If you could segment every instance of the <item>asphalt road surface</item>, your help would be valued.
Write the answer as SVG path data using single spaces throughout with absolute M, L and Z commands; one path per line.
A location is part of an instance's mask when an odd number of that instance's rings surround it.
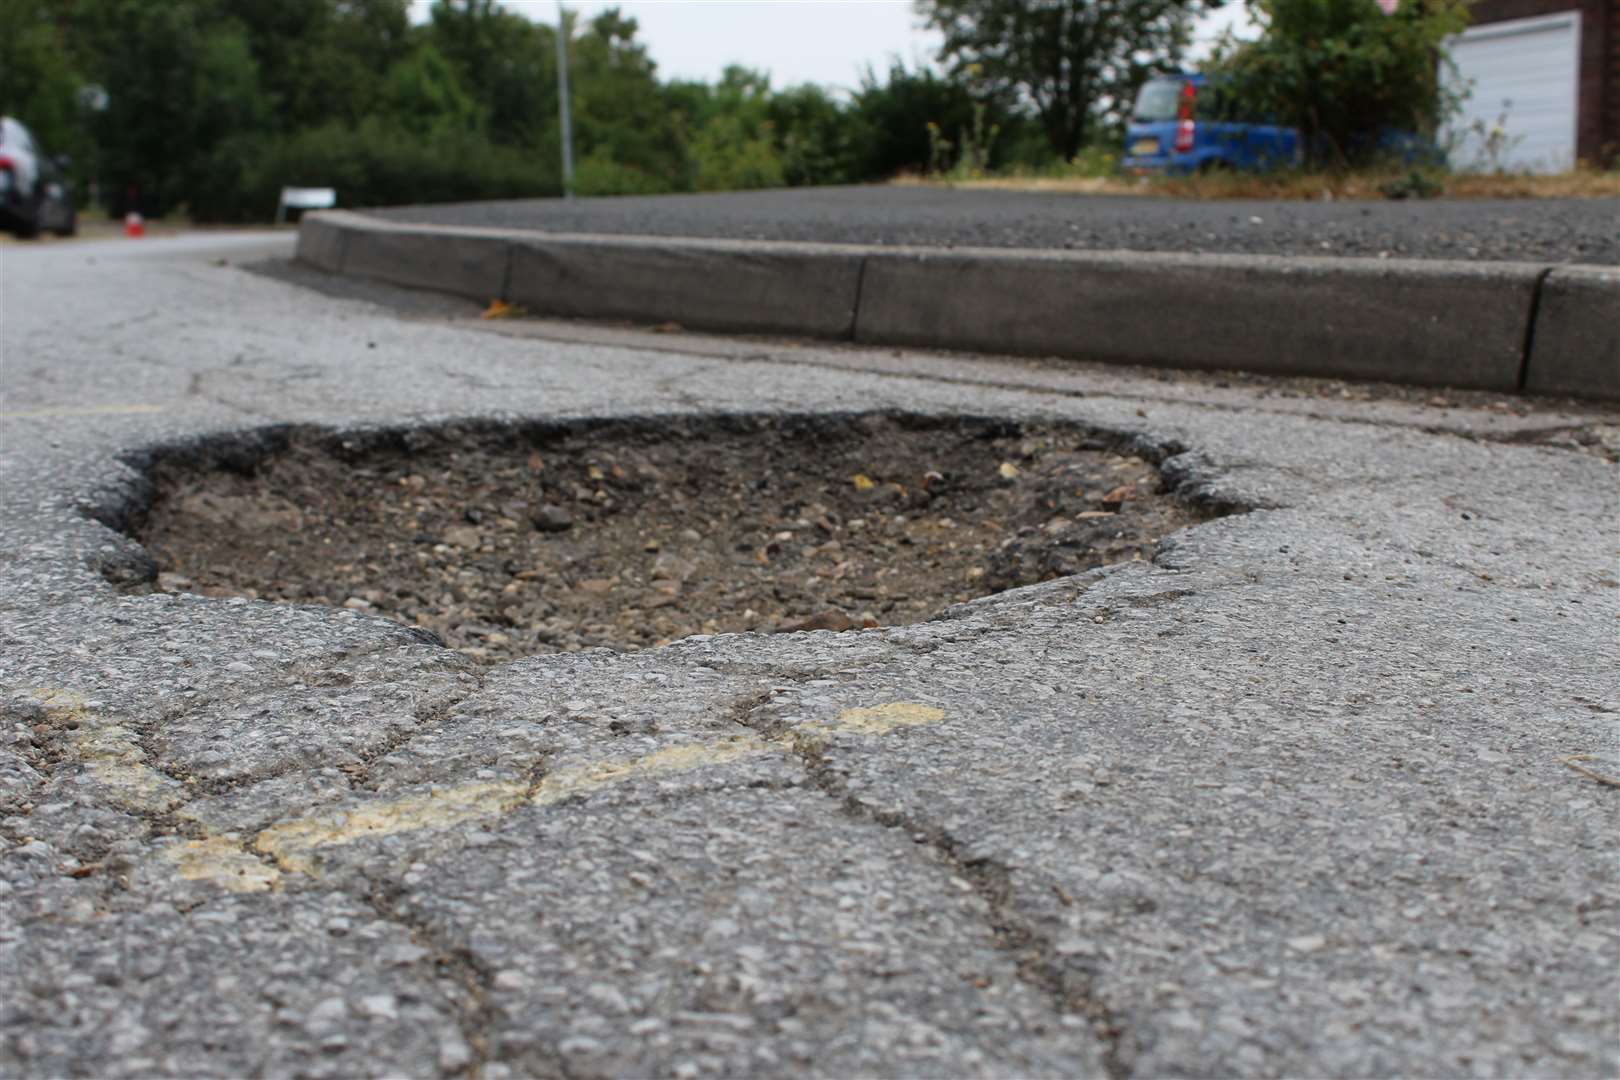
M 674 196 L 512 201 L 388 209 L 383 216 L 423 223 L 582 232 L 928 246 L 970 246 L 1556 262 L 1620 265 L 1620 199 L 1341 201 L 1334 202 L 1172 199 L 873 186 Z
M 48 245 L 5 253 L 0 465 L 0 1072 L 7 1076 L 709 1076 L 1615 1075 L 1620 1069 L 1616 637 L 1617 414 L 1541 400 L 1363 393 L 1363 388 L 701 337 L 549 323 L 500 323 L 322 293 L 240 267 L 291 250 L 286 236 Z M 582 652 L 481 669 L 419 634 L 359 611 L 120 590 L 152 569 L 120 529 L 145 506 L 155 455 L 249 468 L 286 425 L 316 425 L 352 442 L 427 425 L 747 414 L 760 418 L 844 410 L 1067 420 L 1155 459 L 1180 498 L 1237 511 L 1171 536 L 1157 557 L 992 597 L 904 629 L 694 638 L 639 653 Z

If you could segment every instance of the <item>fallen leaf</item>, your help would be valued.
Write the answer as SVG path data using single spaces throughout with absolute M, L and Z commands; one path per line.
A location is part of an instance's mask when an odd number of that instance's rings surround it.
M 673 321 L 667 321 L 656 325 L 652 328 L 655 333 L 679 333 L 684 331 L 684 327 L 680 323 Z
M 857 491 L 863 492 L 872 490 L 876 486 L 875 482 L 863 474 L 856 474 L 852 479 L 853 485 Z
M 782 623 L 777 629 L 778 633 L 802 632 L 817 630 L 828 630 L 840 632 L 850 629 L 855 625 L 848 616 L 835 609 L 829 609 L 806 618 Z
M 1019 474 L 1018 468 L 1012 462 L 1002 462 L 998 469 L 998 474 L 1004 479 L 1011 480 L 1017 478 Z
M 512 306 L 499 299 L 494 299 L 481 314 L 482 319 L 494 319 L 511 318 L 513 310 Z
M 1123 484 L 1110 491 L 1102 497 L 1102 503 L 1120 503 L 1137 497 L 1137 492 L 1134 484 Z

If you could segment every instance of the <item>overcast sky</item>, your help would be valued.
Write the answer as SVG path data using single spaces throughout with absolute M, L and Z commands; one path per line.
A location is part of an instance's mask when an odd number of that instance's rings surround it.
M 619 0 L 579 0 L 566 5 L 587 19 L 605 8 L 616 6 L 639 23 L 638 38 L 645 44 L 662 77 L 715 81 L 728 63 L 769 71 L 774 88 L 810 81 L 853 90 L 859 85 L 861 70 L 869 64 L 882 75 L 894 55 L 913 66 L 933 60 L 940 39 L 936 33 L 922 29 L 910 0 Z M 555 0 L 505 0 L 505 6 L 542 22 L 556 23 Z M 1242 18 L 1241 4 L 1231 0 L 1226 11 L 1204 21 L 1198 33 L 1202 43 L 1212 39 L 1222 26 Z M 414 0 L 413 18 L 426 19 L 431 0 Z

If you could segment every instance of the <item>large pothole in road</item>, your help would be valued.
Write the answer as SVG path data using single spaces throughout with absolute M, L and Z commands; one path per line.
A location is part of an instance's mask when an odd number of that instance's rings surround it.
M 290 435 L 268 454 L 221 469 L 216 455 L 172 456 L 154 466 L 155 499 L 134 532 L 158 562 L 160 590 L 353 607 L 432 630 L 452 647 L 486 662 L 594 646 L 639 650 L 698 633 L 856 628 L 917 622 L 956 602 L 1121 561 L 1152 558 L 1158 538 L 1205 516 L 1165 494 L 1155 465 L 1109 437 L 1073 427 L 957 418 L 845 416 L 621 421 L 588 425 L 448 428 L 371 436 Z

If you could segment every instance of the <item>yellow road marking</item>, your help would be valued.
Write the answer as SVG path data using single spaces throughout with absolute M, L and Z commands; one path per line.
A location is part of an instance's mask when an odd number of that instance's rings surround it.
M 277 824 L 258 834 L 253 849 L 271 855 L 285 871 L 313 874 L 316 848 L 346 844 L 363 838 L 382 837 L 424 828 L 453 825 L 472 819 L 499 815 L 521 804 L 529 790 L 524 783 L 482 782 L 437 788 L 429 792 Z
M 165 406 L 149 404 L 129 404 L 123 405 L 41 407 L 36 409 L 0 410 L 0 419 L 26 419 L 115 415 L 133 415 L 165 412 Z
M 190 880 L 210 881 L 232 892 L 268 891 L 279 887 L 281 876 L 279 871 L 245 850 L 233 833 L 220 836 L 188 841 L 170 847 L 164 854 L 175 864 L 181 877 Z
M 186 801 L 176 782 L 146 764 L 147 758 L 134 733 L 115 723 L 100 720 L 88 709 L 88 699 L 76 692 L 49 688 L 36 688 L 28 691 L 45 710 L 53 725 L 70 726 L 72 746 L 89 774 L 106 788 L 113 802 L 126 809 L 148 812 L 166 812 Z
M 682 772 L 708 765 L 729 763 L 779 749 L 778 745 L 746 737 L 739 737 L 715 744 L 683 745 L 664 749 L 632 760 L 559 771 L 546 775 L 530 800 L 534 805 L 543 806 L 632 779 Z
M 509 813 L 524 805 L 543 807 L 632 780 L 677 774 L 712 765 L 726 764 L 768 754 L 789 754 L 808 737 L 819 744 L 838 732 L 879 735 L 944 719 L 944 710 L 916 703 L 898 702 L 842 711 L 828 727 L 808 733 L 802 729 L 771 740 L 743 735 L 710 743 L 672 746 L 632 759 L 559 770 L 546 775 L 538 785 L 493 781 L 435 787 L 430 791 L 317 814 L 264 828 L 246 845 L 230 834 L 176 844 L 166 854 L 186 879 L 212 881 L 231 891 L 255 891 L 280 888 L 283 874 L 317 875 L 320 849 L 429 828 L 441 828 Z M 271 856 L 277 867 L 265 865 L 253 852 Z
M 897 728 L 935 723 L 945 716 L 943 709 L 910 702 L 895 702 L 877 706 L 847 709 L 839 714 L 834 726 L 834 730 L 858 732 L 868 734 L 884 734 Z

